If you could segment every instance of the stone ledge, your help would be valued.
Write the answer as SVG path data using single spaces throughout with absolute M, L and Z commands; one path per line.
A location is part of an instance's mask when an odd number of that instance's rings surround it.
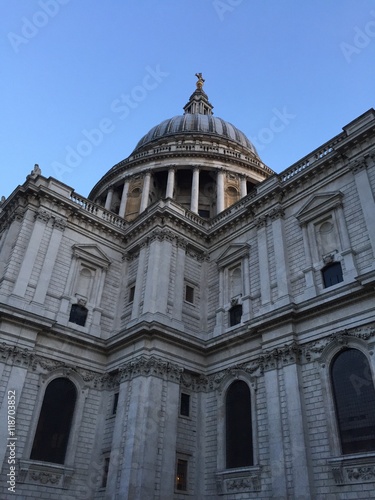
M 347 485 L 365 483 L 375 483 L 375 453 L 367 453 L 365 454 L 351 455 L 328 459 L 327 462 L 331 469 L 336 485 Z
M 31 484 L 40 485 L 63 489 L 68 489 L 70 486 L 71 480 L 74 473 L 74 469 L 66 467 L 64 465 L 28 460 L 21 460 L 19 462 L 19 470 L 17 482 Z
M 260 465 L 240 468 L 229 469 L 216 473 L 218 494 L 222 495 L 229 494 L 252 492 L 261 491 L 261 486 L 260 475 L 261 469 Z

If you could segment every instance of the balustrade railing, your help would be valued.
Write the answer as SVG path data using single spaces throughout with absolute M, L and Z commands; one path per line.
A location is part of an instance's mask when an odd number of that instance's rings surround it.
M 127 225 L 126 221 L 121 217 L 111 212 L 106 210 L 102 207 L 74 193 L 72 193 L 70 197 L 71 201 L 75 203 L 81 208 L 91 214 L 96 216 L 113 225 L 120 229 L 124 229 Z

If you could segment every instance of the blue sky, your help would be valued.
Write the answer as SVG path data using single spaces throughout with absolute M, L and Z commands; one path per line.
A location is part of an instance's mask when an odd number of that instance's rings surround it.
M 204 89 L 214 107 L 214 114 L 234 124 L 254 141 L 264 162 L 276 172 L 280 172 L 339 133 L 344 125 L 375 105 L 375 2 L 368 0 L 188 0 L 29 0 L 3 0 L 0 24 L 1 77 L 0 81 L 2 121 L 0 127 L 1 180 L 0 195 L 8 196 L 18 184 L 22 184 L 36 162 L 45 176 L 54 176 L 74 188 L 77 193 L 86 196 L 104 173 L 131 153 L 139 139 L 152 127 L 167 118 L 180 114 L 195 86 L 195 72 L 202 72 L 206 81 Z

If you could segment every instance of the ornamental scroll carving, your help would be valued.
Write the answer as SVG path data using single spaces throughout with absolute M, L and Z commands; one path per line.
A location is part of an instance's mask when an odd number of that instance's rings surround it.
M 369 342 L 375 335 L 375 325 L 368 325 L 370 326 L 360 327 L 353 329 L 345 329 L 334 332 L 330 335 L 312 343 L 307 344 L 303 349 L 303 355 L 308 362 L 318 360 L 321 356 L 325 348 L 331 344 L 333 345 L 345 347 L 349 343 L 350 339 L 358 339 Z
M 345 485 L 365 483 L 371 483 L 375 482 L 375 457 L 373 456 L 365 460 L 362 458 L 349 460 L 347 465 L 340 460 L 338 464 L 336 459 L 330 460 L 331 469 L 334 480 L 337 485 Z
M 261 490 L 261 482 L 260 477 L 261 471 L 260 467 L 255 466 L 241 471 L 225 471 L 217 473 L 217 488 L 219 495 L 252 492 L 256 492 Z

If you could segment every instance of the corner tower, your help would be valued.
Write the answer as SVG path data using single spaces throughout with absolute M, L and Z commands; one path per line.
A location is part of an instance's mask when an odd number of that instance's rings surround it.
M 213 107 L 203 89 L 204 80 L 201 73 L 197 73 L 196 88 L 184 108 L 184 114 L 167 119 L 154 127 L 140 139 L 131 155 L 111 168 L 95 186 L 88 197 L 92 200 L 129 221 L 133 220 L 151 204 L 165 198 L 170 198 L 192 212 L 204 218 L 212 218 L 248 194 L 253 187 L 274 173 L 261 160 L 255 148 L 243 132 L 230 123 L 218 117 L 213 116 Z

